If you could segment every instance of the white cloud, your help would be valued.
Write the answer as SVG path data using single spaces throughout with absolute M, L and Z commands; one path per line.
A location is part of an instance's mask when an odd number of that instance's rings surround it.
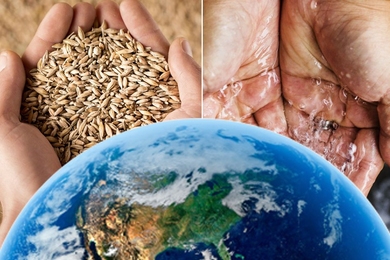
M 29 260 L 55 259 L 58 260 L 81 260 L 85 251 L 82 246 L 82 242 L 78 232 L 75 226 L 74 226 L 61 230 L 57 226 L 53 226 L 44 229 L 34 235 L 27 238 L 27 241 L 31 243 L 35 246 L 36 250 L 30 253 L 26 258 L 24 257 L 18 259 Z

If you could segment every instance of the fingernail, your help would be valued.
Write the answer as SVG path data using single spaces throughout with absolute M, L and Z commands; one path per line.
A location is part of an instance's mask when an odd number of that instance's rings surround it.
M 5 52 L 4 52 L 0 54 L 0 72 L 1 72 L 6 68 L 7 62 L 7 57 Z
M 184 39 L 182 42 L 182 47 L 185 53 L 186 52 L 189 56 L 193 57 L 192 50 L 190 45 L 188 41 Z

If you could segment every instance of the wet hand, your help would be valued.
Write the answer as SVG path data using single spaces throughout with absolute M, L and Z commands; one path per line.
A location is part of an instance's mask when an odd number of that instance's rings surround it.
M 278 49 L 279 17 L 279 7 L 280 1 L 276 0 L 266 1 L 255 1 L 247 0 L 243 1 L 223 0 L 204 0 L 204 117 L 220 118 L 244 122 L 261 126 L 280 133 L 285 133 L 286 129 L 279 76 Z
M 383 166 L 383 160 L 390 164 L 390 100 L 388 83 L 390 79 L 389 73 L 390 63 L 386 58 L 390 52 L 388 29 L 390 22 L 389 14 L 390 4 L 385 1 L 377 1 L 368 3 L 344 1 L 329 1 L 325 0 L 311 1 L 285 0 L 282 8 L 280 54 L 281 76 L 285 101 L 285 110 L 289 136 L 318 152 L 343 171 L 366 195 Z

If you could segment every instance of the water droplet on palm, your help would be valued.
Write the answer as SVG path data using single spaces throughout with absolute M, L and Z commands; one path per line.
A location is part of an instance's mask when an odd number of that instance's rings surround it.
M 311 9 L 316 9 L 318 4 L 317 1 L 312 1 L 310 5 L 311 7 Z

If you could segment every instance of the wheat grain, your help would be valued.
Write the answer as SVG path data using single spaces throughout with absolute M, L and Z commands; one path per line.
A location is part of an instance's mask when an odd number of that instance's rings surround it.
M 23 99 L 21 113 L 23 121 L 34 125 L 43 133 L 54 148 L 62 164 L 64 164 L 90 147 L 114 135 L 132 128 L 161 121 L 165 118 L 167 114 L 180 107 L 180 102 L 177 84 L 171 76 L 167 62 L 162 54 L 152 51 L 150 47 L 146 47 L 136 40 L 126 31 L 107 28 L 103 22 L 103 26 L 85 32 L 80 28 L 61 42 L 53 45 L 53 51 L 45 53 L 37 64 L 37 68 L 30 71 L 31 77 L 27 79 Z

